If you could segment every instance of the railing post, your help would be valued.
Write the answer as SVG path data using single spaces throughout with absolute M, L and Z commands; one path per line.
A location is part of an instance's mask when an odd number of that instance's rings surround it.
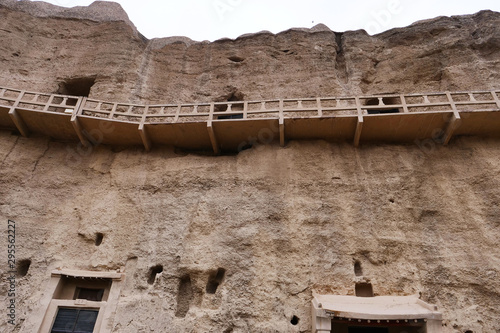
M 117 107 L 118 104 L 116 103 L 114 103 L 111 111 L 110 112 L 109 117 L 108 115 L 108 119 L 113 119 L 114 115 L 116 111 Z
M 48 111 L 48 110 L 52 103 L 55 96 L 53 93 L 52 95 L 50 95 L 49 99 L 46 104 L 43 110 L 44 111 Z
M 245 101 L 243 105 L 243 119 L 247 119 L 248 105 L 248 101 Z
M 322 111 L 321 98 L 318 97 L 317 99 L 317 103 L 318 115 L 320 117 L 324 116 L 323 115 Z
M 495 91 L 491 91 L 491 93 L 499 109 L 500 109 L 500 99 L 498 97 L 497 93 Z
M 181 107 L 181 104 L 179 104 L 177 109 L 176 114 L 174 118 L 174 123 L 176 123 L 178 121 L 182 105 Z
M 29 131 L 24 121 L 21 117 L 17 112 L 16 109 L 19 104 L 21 101 L 25 93 L 25 91 L 20 91 L 19 95 L 12 107 L 10 108 L 9 115 L 10 116 L 19 132 L 25 137 L 29 136 Z
M 400 97 L 403 108 L 404 113 L 409 113 L 408 107 L 406 101 L 405 97 L 402 93 L 400 96 Z

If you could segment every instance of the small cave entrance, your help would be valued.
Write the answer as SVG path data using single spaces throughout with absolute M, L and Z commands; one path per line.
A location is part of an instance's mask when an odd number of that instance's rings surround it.
M 190 307 L 191 302 L 193 298 L 193 293 L 191 280 L 189 275 L 185 275 L 180 279 L 177 297 L 177 306 L 175 316 L 179 318 L 184 318 L 188 312 Z
M 209 277 L 208 284 L 207 282 L 206 289 L 206 293 L 209 294 L 215 294 L 220 284 L 223 280 L 225 275 L 226 270 L 223 268 L 218 268 L 216 272 L 212 273 Z
M 17 262 L 16 273 L 17 277 L 25 277 L 28 273 L 31 264 L 31 260 L 29 259 L 22 259 L 24 260 L 20 260 Z
M 95 234 L 95 246 L 100 246 L 102 243 L 104 236 L 104 234 L 99 232 Z
M 217 99 L 220 101 L 215 104 L 215 112 L 225 112 L 244 111 L 244 94 L 235 88 L 233 88 L 230 93 Z M 234 113 L 229 115 L 221 115 L 217 116 L 217 119 L 243 119 L 243 113 L 239 113 L 235 114 Z
M 163 272 L 163 266 L 161 265 L 154 265 L 156 266 L 151 267 L 148 272 L 148 276 L 147 283 L 151 285 L 155 282 L 157 275 Z
M 56 93 L 58 94 L 75 96 L 88 97 L 90 93 L 92 87 L 95 83 L 95 77 L 81 77 L 79 78 L 74 78 L 65 80 L 59 83 L 59 87 Z
M 227 58 L 229 59 L 229 60 L 233 62 L 238 63 L 242 62 L 246 59 L 245 58 L 238 56 L 231 56 Z
M 363 273 L 360 261 L 356 260 L 354 264 L 354 270 L 355 276 L 362 276 L 363 274 Z
M 372 297 L 374 296 L 373 292 L 373 288 L 371 283 L 356 283 L 355 286 L 355 295 L 358 297 Z

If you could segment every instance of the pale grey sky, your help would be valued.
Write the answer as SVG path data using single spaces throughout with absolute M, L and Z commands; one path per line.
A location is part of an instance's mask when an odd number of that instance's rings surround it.
M 224 37 L 235 38 L 243 34 L 267 30 L 276 33 L 294 27 L 311 27 L 319 23 L 325 23 L 330 29 L 340 32 L 348 30 L 366 29 L 371 35 L 396 27 L 403 27 L 420 20 L 443 16 L 472 14 L 484 9 L 488 9 L 500 12 L 500 0 L 418 0 L 299 0 L 118 0 L 129 16 L 140 32 L 148 38 L 178 36 L 186 36 L 195 40 L 216 40 Z M 44 0 L 48 2 L 67 7 L 90 5 L 94 0 Z

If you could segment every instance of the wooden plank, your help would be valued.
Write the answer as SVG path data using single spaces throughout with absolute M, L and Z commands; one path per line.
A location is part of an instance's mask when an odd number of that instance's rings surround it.
M 199 122 L 195 123 L 183 123 L 145 124 L 144 126 L 153 145 L 168 145 L 190 150 L 213 150 L 207 128 L 206 122 Z
M 58 140 L 71 141 L 78 140 L 78 137 L 72 124 L 71 123 L 71 115 L 63 113 L 46 112 L 17 108 L 16 112 L 24 121 L 25 124 L 31 133 L 36 133 L 48 136 Z
M 94 145 L 99 144 L 124 145 L 144 145 L 138 129 L 138 124 L 130 122 L 113 120 L 109 120 L 105 118 L 96 118 L 88 116 L 79 116 L 78 119 L 83 129 L 82 131 L 89 141 L 93 143 Z
M 285 127 L 285 136 L 287 140 L 321 140 L 321 139 L 333 142 L 346 141 L 351 141 L 355 134 L 357 120 L 357 116 L 352 116 L 348 117 L 345 116 L 341 117 L 306 118 L 284 119 Z
M 485 111 L 481 112 L 477 111 L 472 111 L 470 112 L 462 112 L 461 115 L 461 126 L 456 129 L 455 135 L 472 135 L 484 137 L 500 137 L 500 111 Z
M 8 106 L 0 106 L 0 128 L 9 129 L 15 129 L 17 128 L 10 115 L 9 116 L 10 107 Z

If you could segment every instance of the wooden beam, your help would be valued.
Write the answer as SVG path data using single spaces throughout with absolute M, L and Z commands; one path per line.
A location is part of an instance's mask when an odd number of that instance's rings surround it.
M 152 143 L 148 134 L 147 133 L 144 122 L 139 125 L 139 133 L 141 137 L 142 141 L 146 151 L 150 151 L 152 147 Z
M 459 112 L 455 110 L 445 130 L 445 132 L 443 140 L 443 145 L 447 146 L 452 137 L 455 131 L 461 124 L 461 118 Z
M 214 110 L 214 103 L 211 103 L 210 106 L 209 120 L 207 122 L 207 128 L 209 136 L 214 153 L 214 154 L 219 155 L 220 151 L 215 133 L 213 129 L 212 123 Z
M 29 136 L 29 131 L 24 121 L 21 117 L 17 112 L 15 107 L 11 107 L 10 112 L 9 110 L 9 115 L 13 121 L 17 129 L 21 134 L 21 135 L 25 137 Z
M 214 152 L 214 154 L 218 155 L 220 154 L 220 150 L 218 145 L 216 136 L 212 126 L 212 122 L 210 121 L 208 121 L 207 126 L 208 132 L 213 150 Z
M 281 118 L 279 120 L 280 141 L 280 146 L 283 147 L 285 146 L 285 133 L 284 124 L 284 120 L 285 119 Z
M 79 97 L 78 100 L 73 113 L 72 112 L 71 122 L 79 139 L 81 143 L 84 147 L 89 147 L 92 145 L 91 144 L 87 139 L 83 133 L 83 128 L 79 122 L 78 117 L 78 116 L 82 114 L 83 110 L 83 108 L 87 99 L 86 97 Z
M 146 105 L 145 108 L 144 112 L 142 116 L 141 121 L 139 125 L 139 133 L 144 146 L 146 151 L 150 151 L 152 146 L 152 144 L 149 135 L 148 135 L 145 127 L 146 117 L 149 109 L 149 105 Z
M 285 146 L 285 132 L 284 117 L 284 113 L 283 111 L 284 107 L 284 103 L 282 99 L 280 99 L 279 104 L 279 122 L 280 142 L 280 146 L 283 147 Z
M 454 102 L 450 92 L 446 92 L 448 99 L 453 111 L 453 115 L 448 123 L 448 125 L 444 131 L 445 132 L 443 140 L 443 145 L 447 146 L 452 137 L 456 129 L 460 126 L 461 122 L 461 118 L 455 103 Z
M 360 101 L 358 97 L 356 97 L 355 100 L 358 113 L 356 129 L 354 139 L 354 145 L 356 148 L 359 147 L 362 130 L 363 124 L 363 116 Z
M 359 147 L 363 124 L 363 117 L 362 115 L 358 115 L 358 117 L 355 134 L 354 141 L 354 145 L 356 148 Z

